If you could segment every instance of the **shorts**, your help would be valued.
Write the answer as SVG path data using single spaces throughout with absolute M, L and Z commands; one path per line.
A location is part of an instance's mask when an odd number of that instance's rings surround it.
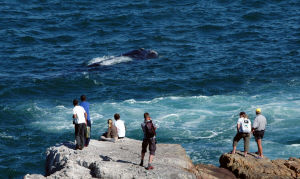
M 142 148 L 142 153 L 146 153 L 147 151 L 147 146 L 149 145 L 150 156 L 151 155 L 155 155 L 156 147 L 156 140 L 155 138 L 152 138 L 148 139 L 143 139 Z
M 255 131 L 253 135 L 254 135 L 256 140 L 261 139 L 263 139 L 264 135 L 264 130 L 260 131 Z
M 244 140 L 244 150 L 245 152 L 249 152 L 249 145 L 250 137 L 250 133 L 239 133 L 241 132 L 237 133 L 235 137 L 234 138 L 233 142 L 233 146 L 237 146 L 237 145 L 241 138 L 245 139 Z

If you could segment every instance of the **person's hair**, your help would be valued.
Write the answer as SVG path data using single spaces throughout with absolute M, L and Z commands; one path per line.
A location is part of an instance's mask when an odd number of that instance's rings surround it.
M 115 114 L 114 115 L 114 119 L 116 120 L 120 119 L 120 115 L 117 113 Z
M 240 116 L 245 116 L 247 114 L 244 112 L 240 112 Z
M 112 119 L 108 119 L 107 123 L 108 123 L 109 128 L 111 128 L 113 124 L 113 123 Z
M 248 119 L 248 115 L 246 114 L 245 113 L 244 118 Z
M 81 95 L 80 99 L 82 100 L 80 101 L 85 101 L 86 100 L 86 96 L 85 95 Z
M 76 99 L 73 100 L 73 104 L 74 106 L 78 105 L 78 100 Z
M 150 117 L 149 113 L 145 112 L 147 113 L 144 113 L 144 118 L 146 121 L 147 117 Z

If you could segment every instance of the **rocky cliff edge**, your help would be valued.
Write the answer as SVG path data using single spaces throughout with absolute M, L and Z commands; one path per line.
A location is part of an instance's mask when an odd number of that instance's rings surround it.
M 116 143 L 104 141 L 91 140 L 90 145 L 82 150 L 74 150 L 74 143 L 70 142 L 61 144 L 47 149 L 46 154 L 46 178 L 84 178 L 84 179 L 91 178 L 118 178 L 122 179 L 133 178 L 175 178 L 186 179 L 203 178 L 207 179 L 224 178 L 235 178 L 232 173 L 225 169 L 221 169 L 211 165 L 196 165 L 195 167 L 180 144 L 158 144 L 157 147 L 156 155 L 153 162 L 155 169 L 149 171 L 139 165 L 141 148 L 142 141 L 126 138 L 116 142 Z M 28 174 L 24 176 L 25 179 L 40 178 L 45 178 L 43 175 L 31 174 L 33 175 Z M 144 165 L 146 166 L 148 159 L 148 152 L 145 157 Z

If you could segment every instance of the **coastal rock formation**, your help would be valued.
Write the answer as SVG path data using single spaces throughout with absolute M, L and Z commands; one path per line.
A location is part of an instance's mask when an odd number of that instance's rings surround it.
M 300 159 L 295 158 L 291 158 L 287 160 L 280 159 L 272 160 L 267 158 L 261 159 L 257 159 L 255 154 L 250 153 L 247 157 L 244 157 L 242 152 L 238 152 L 235 154 L 224 154 L 220 157 L 219 162 L 220 160 L 220 166 L 229 170 L 233 172 L 237 178 L 248 179 L 287 179 L 292 178 L 290 179 L 300 178 Z
M 120 178 L 124 179 L 129 178 L 173 178 L 184 179 L 209 178 L 213 179 L 218 178 L 225 178 L 231 175 L 229 178 L 235 177 L 229 171 L 225 171 L 214 166 L 202 167 L 206 165 L 194 166 L 181 145 L 175 144 L 158 144 L 157 147 L 156 155 L 153 162 L 154 170 L 148 171 L 143 167 L 139 166 L 141 146 L 141 141 L 126 138 L 115 142 L 117 143 L 91 140 L 89 147 L 85 148 L 82 150 L 74 150 L 74 143 L 67 143 L 49 148 L 46 153 L 47 154 L 46 165 L 46 172 L 47 178 L 116 178 Z M 24 179 L 39 178 L 45 178 L 41 175 L 25 175 Z M 148 159 L 148 153 L 146 154 L 144 165 L 146 166 Z

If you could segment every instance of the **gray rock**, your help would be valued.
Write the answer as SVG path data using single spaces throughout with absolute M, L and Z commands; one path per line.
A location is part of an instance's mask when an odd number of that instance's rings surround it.
M 89 146 L 81 150 L 74 150 L 74 143 L 64 143 L 60 145 L 48 148 L 46 154 L 47 154 L 46 163 L 46 172 L 47 178 L 86 178 L 111 178 L 115 179 L 152 178 L 162 178 L 195 179 L 197 178 L 196 174 L 192 172 L 194 166 L 184 150 L 180 145 L 174 144 L 158 144 L 157 147 L 156 155 L 153 162 L 154 170 L 149 171 L 139 165 L 140 161 L 141 141 L 126 138 L 116 142 L 116 143 L 103 141 L 91 140 Z M 42 175 L 25 175 L 24 179 L 37 179 L 44 178 Z M 144 165 L 146 166 L 148 161 L 148 152 L 145 157 Z

